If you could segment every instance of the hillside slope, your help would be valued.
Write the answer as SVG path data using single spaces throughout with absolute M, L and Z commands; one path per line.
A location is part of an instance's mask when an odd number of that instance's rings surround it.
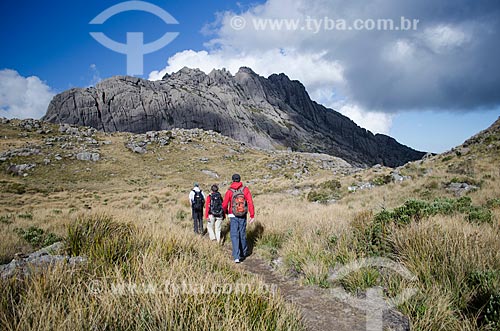
M 22 257 L 55 240 L 64 240 L 67 254 L 76 259 L 81 255 L 88 257 L 88 264 L 77 266 L 58 264 L 27 279 L 0 279 L 0 290 L 10 299 L 0 302 L 0 327 L 7 330 L 144 329 L 275 329 L 310 330 L 302 318 L 316 326 L 320 311 L 343 315 L 344 330 L 362 329 L 364 316 L 344 302 L 329 310 L 325 302 L 333 302 L 332 291 L 344 291 L 362 300 L 368 288 L 383 289 L 384 299 L 392 298 L 410 288 L 416 288 L 419 292 L 397 307 L 409 320 L 412 331 L 456 330 L 465 331 L 499 330 L 500 324 L 500 189 L 498 182 L 500 163 L 500 121 L 449 152 L 409 163 L 395 169 L 379 166 L 366 169 L 353 168 L 343 160 L 328 155 L 266 150 L 250 147 L 212 131 L 179 129 L 141 134 L 100 132 L 92 128 L 60 125 L 31 120 L 0 120 L 0 261 L 22 267 Z M 248 227 L 248 237 L 254 251 L 243 266 L 234 264 L 227 247 L 220 249 L 204 237 L 194 236 L 187 194 L 196 180 L 205 190 L 216 182 L 225 193 L 233 172 L 239 172 L 254 195 L 257 222 Z M 251 295 L 216 294 L 190 295 L 150 290 L 162 284 L 193 284 L 210 288 L 214 284 L 245 284 L 254 289 L 268 288 L 282 275 L 287 281 L 280 294 L 256 292 Z M 368 258 L 388 259 L 407 269 L 415 278 L 405 279 L 392 270 L 378 266 L 364 267 L 339 280 L 331 280 L 331 270 Z M 108 288 L 124 283 L 133 285 L 136 292 L 117 295 Z M 259 271 L 256 264 L 271 270 L 272 278 L 252 274 Z M 229 247 L 228 225 L 226 220 L 222 229 Z M 1 265 L 2 275 L 8 265 Z M 327 329 L 342 328 L 335 324 Z

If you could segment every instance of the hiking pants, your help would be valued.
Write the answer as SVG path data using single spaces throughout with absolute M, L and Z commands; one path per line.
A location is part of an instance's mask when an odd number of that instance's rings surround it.
M 230 234 L 232 245 L 232 254 L 234 259 L 242 259 L 246 257 L 248 253 L 248 249 L 246 237 L 246 228 L 247 222 L 246 218 L 234 217 L 230 217 Z
M 218 243 L 220 243 L 221 237 L 221 227 L 223 219 L 222 217 L 216 217 L 212 215 L 209 215 L 208 224 L 207 222 L 207 227 L 210 239 L 211 240 L 217 240 Z
M 203 234 L 203 210 L 198 210 L 192 209 L 192 213 L 194 228 L 194 232 L 197 234 Z

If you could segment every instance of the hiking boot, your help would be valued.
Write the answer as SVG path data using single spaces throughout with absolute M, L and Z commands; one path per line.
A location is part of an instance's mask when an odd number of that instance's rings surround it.
M 240 260 L 239 259 L 235 259 L 234 262 L 236 263 L 240 263 Z

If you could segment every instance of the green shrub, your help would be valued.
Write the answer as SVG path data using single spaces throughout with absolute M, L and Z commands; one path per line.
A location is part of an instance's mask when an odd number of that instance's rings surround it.
M 10 214 L 5 214 L 0 216 L 0 223 L 5 224 L 12 224 L 13 222 L 14 215 Z
M 465 196 L 457 199 L 439 198 L 431 202 L 416 200 L 408 200 L 401 206 L 396 208 L 391 211 L 383 211 L 374 216 L 376 221 L 380 221 L 391 220 L 397 224 L 407 224 L 412 220 L 418 221 L 424 217 L 427 217 L 440 214 L 441 215 L 450 215 L 456 213 L 462 213 L 466 214 L 465 220 L 475 223 L 491 223 L 492 219 L 491 211 L 486 208 L 472 205 L 472 201 L 470 197 Z
M 327 203 L 330 200 L 334 199 L 338 195 L 334 195 L 330 192 L 322 191 L 317 191 L 313 190 L 308 193 L 307 198 L 308 201 L 311 202 Z
M 500 198 L 495 198 L 493 199 L 489 199 L 486 203 L 486 207 L 490 209 L 492 209 L 500 207 Z
M 485 223 L 492 223 L 492 214 L 490 210 L 486 208 L 480 207 L 474 206 L 476 207 L 471 207 L 471 208 L 467 217 L 467 220 L 472 223 L 480 224 Z
M 336 180 L 331 180 L 324 182 L 319 185 L 320 190 L 312 190 L 308 193 L 307 198 L 308 201 L 312 202 L 327 203 L 332 200 L 339 200 L 341 197 L 341 193 L 340 191 L 341 185 L 340 181 Z
M 456 199 L 444 198 L 438 198 L 431 202 L 412 199 L 408 200 L 401 206 L 397 207 L 392 210 L 383 210 L 375 215 L 372 222 L 361 231 L 357 231 L 357 235 L 365 244 L 366 252 L 372 255 L 383 255 L 391 252 L 391 245 L 385 240 L 389 234 L 389 225 L 394 224 L 398 226 L 403 226 L 408 224 L 413 221 L 417 222 L 424 218 L 436 215 L 450 215 L 458 213 L 465 214 L 465 220 L 472 223 L 479 224 L 492 222 L 492 214 L 490 210 L 486 208 L 472 205 L 472 201 L 470 197 L 467 196 Z
M 493 329 L 498 329 L 500 326 L 500 294 L 499 290 L 500 286 L 500 270 L 487 270 L 485 271 L 476 271 L 470 274 L 467 281 L 467 285 L 473 288 L 476 288 L 476 295 L 470 300 L 468 310 L 469 314 L 475 317 L 478 316 L 478 322 Z
M 42 229 L 35 226 L 31 226 L 25 229 L 19 228 L 14 229 L 15 233 L 21 238 L 30 244 L 33 248 L 37 249 L 48 246 L 54 243 L 63 240 L 52 232 L 46 232 Z
M 388 184 L 392 181 L 392 176 L 390 175 L 382 175 L 373 179 L 372 182 L 374 185 L 381 186 Z
M 495 293 L 491 294 L 487 304 L 486 303 L 486 308 L 484 314 L 484 321 L 487 326 L 495 330 L 500 330 L 500 291 Z
M 340 181 L 335 179 L 336 180 L 331 180 L 324 182 L 320 185 L 321 188 L 326 190 L 335 191 L 341 188 L 341 184 Z
M 25 219 L 33 219 L 33 215 L 30 213 L 25 213 L 23 214 L 18 214 L 17 217 Z
M 446 156 L 442 158 L 442 162 L 446 162 L 451 160 L 451 158 L 452 160 L 454 156 L 453 155 L 450 155 Z

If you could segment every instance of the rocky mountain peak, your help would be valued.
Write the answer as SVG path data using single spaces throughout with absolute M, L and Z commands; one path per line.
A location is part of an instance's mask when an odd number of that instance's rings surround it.
M 241 74 L 246 74 L 256 76 L 258 76 L 251 68 L 243 66 L 242 68 L 241 66 L 236 74 L 236 75 Z
M 390 137 L 372 134 L 341 114 L 316 103 L 311 100 L 304 86 L 299 81 L 291 80 L 284 74 L 273 74 L 266 79 L 247 67 L 241 67 L 233 77 L 228 70 L 212 70 L 208 75 L 200 70 L 185 67 L 177 72 L 165 75 L 162 80 L 155 82 L 133 77 L 117 76 L 103 81 L 94 87 L 68 90 L 54 97 L 43 119 L 52 122 L 91 126 L 103 131 L 125 131 L 140 133 L 176 128 L 213 130 L 241 141 L 262 148 L 287 148 L 298 151 L 324 153 L 343 158 L 354 165 L 365 166 L 376 164 L 397 166 L 422 157 L 425 153 L 419 152 L 400 144 Z

